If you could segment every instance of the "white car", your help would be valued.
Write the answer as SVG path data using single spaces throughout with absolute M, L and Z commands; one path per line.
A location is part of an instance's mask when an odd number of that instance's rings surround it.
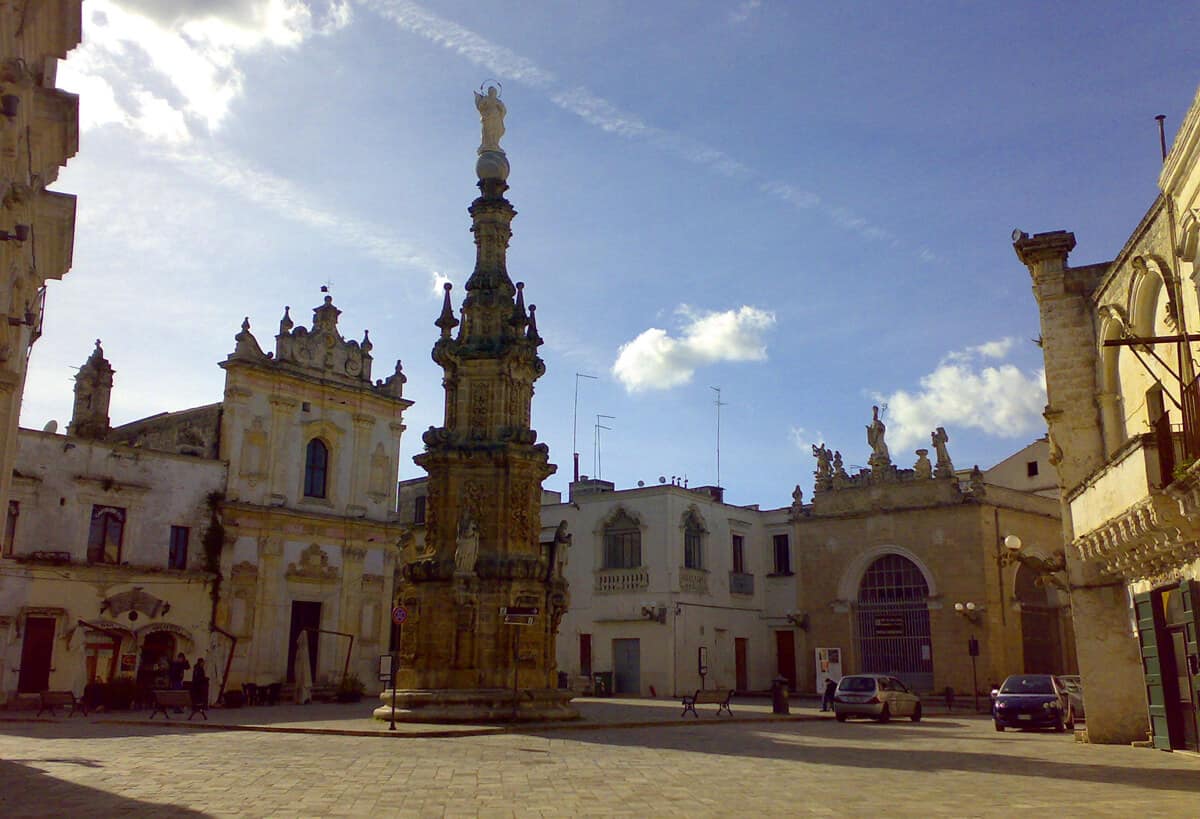
M 907 716 L 914 722 L 920 721 L 922 714 L 921 698 L 909 689 L 899 679 L 881 674 L 859 674 L 845 676 L 839 681 L 834 697 L 833 707 L 836 719 L 843 723 L 848 716 L 862 716 L 874 718 L 881 722 L 888 722 L 892 716 L 900 717 Z

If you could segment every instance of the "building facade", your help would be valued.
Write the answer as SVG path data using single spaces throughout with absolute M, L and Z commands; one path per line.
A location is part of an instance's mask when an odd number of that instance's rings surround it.
M 74 413 L 66 434 L 22 430 L 0 572 L 0 689 L 11 694 L 70 689 L 127 675 L 141 688 L 162 687 L 165 662 L 179 652 L 207 658 L 214 696 L 231 687 L 293 682 L 301 642 L 305 640 L 311 681 L 335 686 L 349 673 L 376 687 L 375 658 L 389 649 L 389 612 L 396 562 L 395 480 L 405 408 L 401 365 L 387 378 L 371 381 L 371 341 L 344 340 L 338 329 L 338 311 L 328 296 L 314 311 L 312 327 L 295 326 L 286 309 L 271 354 L 264 353 L 245 321 L 225 362 L 225 397 L 220 403 L 155 416 L 111 429 L 108 411 L 114 373 L 99 344 L 76 378 Z
M 1062 499 L 1064 530 L 1090 741 L 1098 742 L 1146 741 L 1148 729 L 1155 747 L 1200 749 L 1200 659 L 1197 585 L 1200 577 L 1200 386 L 1196 379 L 1195 345 L 1200 327 L 1197 254 L 1200 232 L 1200 93 L 1179 130 L 1158 179 L 1160 193 L 1113 261 L 1074 268 L 1068 261 L 1076 239 L 1070 232 L 1013 233 L 1014 250 L 1031 275 L 1040 316 L 1049 403 L 1045 413 Z

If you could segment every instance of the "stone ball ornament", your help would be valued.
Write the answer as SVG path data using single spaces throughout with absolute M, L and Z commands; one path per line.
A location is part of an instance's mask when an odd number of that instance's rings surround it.
M 479 154 L 476 164 L 476 173 L 479 180 L 491 179 L 506 181 L 509 175 L 510 167 L 506 155 L 501 151 L 485 151 Z

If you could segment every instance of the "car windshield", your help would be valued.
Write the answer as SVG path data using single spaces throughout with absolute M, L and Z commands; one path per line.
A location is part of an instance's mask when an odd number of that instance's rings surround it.
M 1015 676 L 1007 678 L 1000 689 L 1000 694 L 1056 694 L 1050 676 Z
M 842 679 L 838 686 L 840 690 L 852 692 L 873 692 L 876 688 L 876 679 L 868 677 L 847 677 Z

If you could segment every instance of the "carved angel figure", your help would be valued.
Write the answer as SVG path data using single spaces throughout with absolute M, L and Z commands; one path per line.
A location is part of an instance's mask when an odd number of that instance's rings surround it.
M 819 480 L 828 479 L 832 477 L 831 461 L 832 454 L 824 444 L 812 445 L 812 454 L 817 460 L 817 468 L 814 476 Z

